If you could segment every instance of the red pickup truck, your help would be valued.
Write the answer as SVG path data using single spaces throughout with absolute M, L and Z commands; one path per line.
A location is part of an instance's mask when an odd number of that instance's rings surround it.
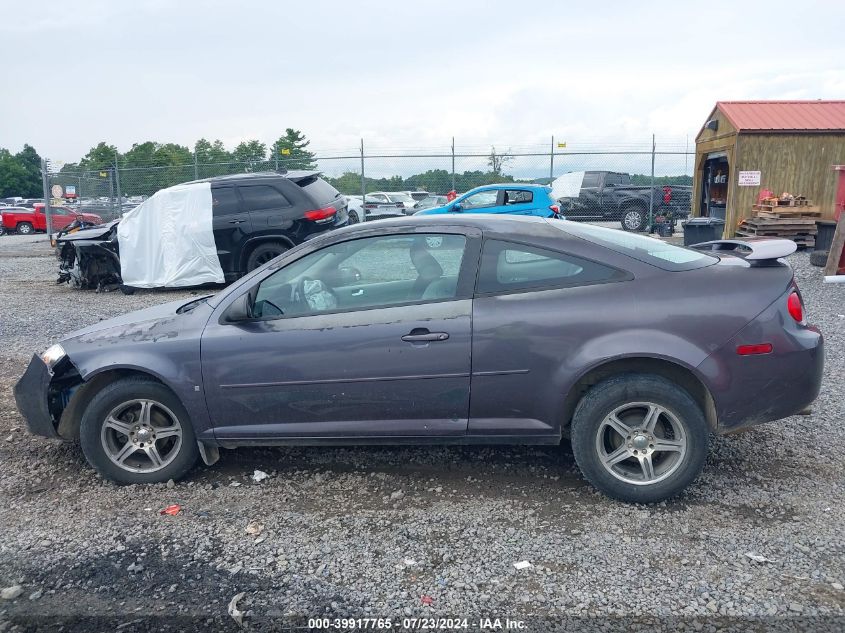
M 27 235 L 37 231 L 46 231 L 46 216 L 44 212 L 44 204 L 36 203 L 32 209 L 21 207 L 8 207 L 0 208 L 2 212 L 2 225 L 6 232 L 16 232 L 23 235 Z M 103 224 L 102 218 L 95 214 L 78 212 L 67 207 L 58 206 L 51 207 L 52 225 L 53 230 L 57 231 L 65 227 L 78 217 L 91 224 Z

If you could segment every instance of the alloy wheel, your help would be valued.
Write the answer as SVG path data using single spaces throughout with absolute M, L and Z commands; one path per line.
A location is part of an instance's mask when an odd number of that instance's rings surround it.
M 124 402 L 113 409 L 106 417 L 101 430 L 101 444 L 108 458 L 119 467 L 130 472 L 143 473 L 155 472 L 165 467 L 175 459 L 181 446 L 183 434 L 181 423 L 171 410 L 159 402 L 148 399 L 138 399 Z
M 637 485 L 651 485 L 668 478 L 680 468 L 684 461 L 688 447 L 687 434 L 679 419 L 667 409 L 651 402 L 632 402 L 617 407 L 603 419 L 596 434 L 595 446 L 600 462 L 604 469 L 620 481 Z
M 636 231 L 640 229 L 643 219 L 641 211 L 632 210 L 627 212 L 626 212 L 623 218 L 623 223 L 626 229 L 630 231 Z

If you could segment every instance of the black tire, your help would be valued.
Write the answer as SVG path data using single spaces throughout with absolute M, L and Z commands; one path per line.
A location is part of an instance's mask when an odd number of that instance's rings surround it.
M 80 444 L 87 461 L 106 479 L 122 484 L 158 483 L 180 478 L 187 473 L 196 462 L 199 452 L 193 427 L 188 414 L 181 402 L 167 387 L 153 380 L 141 377 L 128 377 L 110 384 L 92 398 L 82 416 L 80 428 Z M 163 449 L 159 439 L 152 442 L 158 449 L 164 465 L 158 469 L 147 472 L 134 472 L 119 465 L 108 456 L 104 435 L 112 431 L 104 429 L 106 418 L 117 409 L 137 399 L 155 402 L 152 415 L 155 420 L 168 419 L 166 413 L 174 415 L 182 433 L 177 446 L 175 437 L 166 439 Z M 139 449 L 128 457 L 139 459 L 139 463 L 147 461 L 146 454 Z M 124 447 L 132 440 L 128 439 L 123 443 Z M 169 443 L 173 455 L 166 448 Z M 132 462 L 127 458 L 128 465 L 132 468 Z
M 639 207 L 627 207 L 622 210 L 622 215 L 621 224 L 623 229 L 630 232 L 641 232 L 645 230 L 647 222 L 647 212 L 643 209 Z
M 120 288 L 121 292 L 125 295 L 132 295 L 136 292 L 136 288 L 122 284 L 121 283 Z
M 810 264 L 814 266 L 821 267 L 827 266 L 826 265 L 829 254 L 829 250 L 814 250 L 810 255 Z
M 17 224 L 16 228 L 16 232 L 21 235 L 28 235 L 33 233 L 34 229 L 32 224 L 28 222 L 22 222 Z
M 357 212 L 355 211 L 349 211 L 348 214 L 348 222 L 350 225 L 359 223 L 359 218 Z
M 259 245 L 251 252 L 247 261 L 247 272 L 251 272 L 290 249 L 286 244 L 279 242 L 266 242 Z
M 571 431 L 571 444 L 576 463 L 587 480 L 600 491 L 613 498 L 632 503 L 656 503 L 670 498 L 680 493 L 699 475 L 707 458 L 709 431 L 703 413 L 689 393 L 676 384 L 660 376 L 645 374 L 623 374 L 608 379 L 592 387 L 579 402 L 574 412 Z M 609 415 L 619 409 L 629 427 L 639 427 L 637 420 L 637 411 L 646 412 L 650 403 L 662 409 L 655 426 L 657 439 L 646 439 L 653 434 L 633 430 L 633 442 L 643 441 L 640 450 L 648 451 L 648 461 L 655 475 L 655 482 L 650 484 L 629 482 L 624 479 L 644 475 L 643 459 L 635 457 L 630 452 L 638 452 L 629 435 L 627 439 L 608 424 Z M 600 450 L 609 451 L 608 458 L 617 452 L 623 459 L 608 468 L 602 462 Z M 684 450 L 664 452 L 653 447 L 660 442 L 679 444 Z M 617 437 L 617 444 L 609 447 L 605 443 Z

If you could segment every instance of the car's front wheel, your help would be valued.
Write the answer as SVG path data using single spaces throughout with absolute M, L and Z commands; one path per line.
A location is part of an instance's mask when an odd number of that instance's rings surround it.
M 359 222 L 359 218 L 357 212 L 355 211 L 349 211 L 348 214 L 348 222 L 351 226 L 351 224 L 356 224 Z
M 164 385 L 149 379 L 135 377 L 122 379 L 110 384 L 92 398 L 82 417 L 80 428 L 80 442 L 86 460 L 105 478 L 118 483 L 128 484 L 163 482 L 183 476 L 196 462 L 198 454 L 196 438 L 187 412 L 177 397 Z
M 645 211 L 639 208 L 628 208 L 623 210 L 622 220 L 621 223 L 624 230 L 632 232 L 644 231 L 646 227 L 646 215 Z
M 582 473 L 597 488 L 609 496 L 628 502 L 651 503 L 662 501 L 678 494 L 696 478 L 702 469 L 707 455 L 708 428 L 701 409 L 690 395 L 675 383 L 656 375 L 625 374 L 605 380 L 591 388 L 577 405 L 572 421 L 571 438 L 574 456 Z

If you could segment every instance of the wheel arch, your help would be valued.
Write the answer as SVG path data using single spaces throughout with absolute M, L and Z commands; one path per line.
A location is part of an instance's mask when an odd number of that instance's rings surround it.
M 176 392 L 160 376 L 148 370 L 135 367 L 112 367 L 89 374 L 84 380 L 80 379 L 79 385 L 73 393 L 62 412 L 57 429 L 59 436 L 68 440 L 73 440 L 79 437 L 80 426 L 81 420 L 87 405 L 93 397 L 108 385 L 125 378 L 133 377 L 144 378 L 160 384 L 167 388 L 178 398 Z
M 677 384 L 688 392 L 700 407 L 710 430 L 716 432 L 718 424 L 714 399 L 708 387 L 694 369 L 676 360 L 663 357 L 638 355 L 606 360 L 586 370 L 570 387 L 563 401 L 561 429 L 567 434 L 572 421 L 573 414 L 578 403 L 592 386 L 610 377 L 625 374 L 651 374 L 660 376 Z
M 239 270 L 245 270 L 250 256 L 255 249 L 262 244 L 273 242 L 277 242 L 285 244 L 288 248 L 292 248 L 296 245 L 289 237 L 282 235 L 266 235 L 251 238 L 243 245 L 239 259 Z

